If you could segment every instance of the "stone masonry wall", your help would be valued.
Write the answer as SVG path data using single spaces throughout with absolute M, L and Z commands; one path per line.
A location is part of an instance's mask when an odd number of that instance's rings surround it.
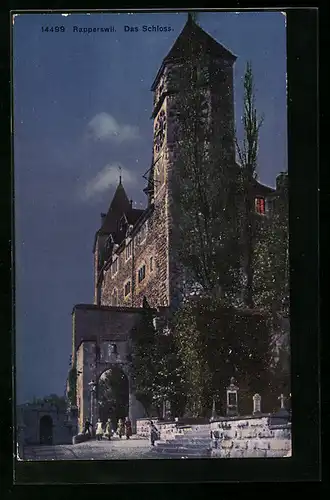
M 141 307 L 145 295 L 151 307 L 160 307 L 169 306 L 168 274 L 168 215 L 167 202 L 168 196 L 167 192 L 166 179 L 164 184 L 161 188 L 158 193 L 155 200 L 154 210 L 149 218 L 146 222 L 147 226 L 147 232 L 145 240 L 138 244 L 135 235 L 132 242 L 132 256 L 126 261 L 125 248 L 118 257 L 119 264 L 117 273 L 112 277 L 109 268 L 104 274 L 104 280 L 102 285 L 101 300 L 101 304 L 108 306 L 113 305 L 112 299 L 114 290 L 117 290 L 118 296 L 118 305 L 125 307 Z M 145 277 L 141 283 L 138 282 L 138 270 L 145 264 Z M 129 280 L 131 283 L 131 292 L 125 297 L 124 289 L 126 284 Z
M 211 423 L 210 427 L 212 431 L 218 431 L 220 438 L 218 448 L 212 450 L 212 456 L 220 458 L 241 458 L 264 457 L 284 457 L 291 449 L 291 424 L 273 427 L 268 425 L 268 416 L 261 416 L 259 417 L 251 417 L 232 419 L 224 419 L 220 421 Z

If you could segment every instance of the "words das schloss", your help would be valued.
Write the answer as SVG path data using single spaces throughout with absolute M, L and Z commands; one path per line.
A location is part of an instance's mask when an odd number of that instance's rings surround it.
M 172 27 L 170 26 L 149 25 L 144 25 L 140 27 L 138 26 L 131 26 L 125 25 L 124 27 L 124 31 L 127 32 L 141 32 L 139 31 L 146 32 L 168 32 L 173 31 Z

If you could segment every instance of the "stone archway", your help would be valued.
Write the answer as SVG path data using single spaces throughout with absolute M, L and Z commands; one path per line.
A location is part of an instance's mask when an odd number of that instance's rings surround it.
M 145 416 L 144 409 L 140 402 L 136 399 L 129 371 L 129 359 L 131 351 L 131 331 L 140 320 L 142 308 L 122 308 L 88 305 L 76 305 L 73 312 L 73 360 L 77 376 L 75 388 L 76 402 L 78 410 L 78 426 L 79 432 L 83 431 L 86 419 L 91 419 L 94 429 L 98 416 L 97 388 L 99 379 L 102 373 L 117 366 L 125 373 L 128 381 L 128 393 L 129 404 L 128 415 L 132 423 L 133 434 L 136 428 L 136 420 Z
M 39 440 L 41 445 L 52 445 L 53 443 L 53 423 L 52 419 L 50 415 L 45 415 L 40 418 L 39 423 Z
M 115 429 L 119 419 L 125 419 L 129 414 L 129 381 L 127 375 L 120 365 L 114 364 L 100 375 L 96 385 L 97 389 L 96 394 L 97 392 L 97 416 L 104 423 L 109 417 L 112 424 L 112 428 Z

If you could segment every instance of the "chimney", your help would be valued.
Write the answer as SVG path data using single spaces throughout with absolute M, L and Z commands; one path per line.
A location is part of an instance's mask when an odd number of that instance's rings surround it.
M 99 214 L 101 215 L 101 225 L 102 225 L 106 216 L 106 214 L 104 213 Z
M 130 206 L 132 210 L 133 203 L 133 200 L 131 198 L 130 202 Z

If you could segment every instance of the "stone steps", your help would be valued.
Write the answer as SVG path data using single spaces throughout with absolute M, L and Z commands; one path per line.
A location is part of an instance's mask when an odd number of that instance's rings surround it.
M 167 449 L 184 449 L 201 450 L 210 448 L 211 446 L 208 445 L 208 443 L 180 443 L 160 442 L 156 442 L 155 444 L 157 448 L 162 447 L 160 448 Z
M 194 449 L 183 447 L 177 448 L 155 447 L 152 451 L 163 456 L 174 457 L 180 458 L 181 457 L 188 457 L 203 458 L 211 456 L 211 450 L 204 449 Z

